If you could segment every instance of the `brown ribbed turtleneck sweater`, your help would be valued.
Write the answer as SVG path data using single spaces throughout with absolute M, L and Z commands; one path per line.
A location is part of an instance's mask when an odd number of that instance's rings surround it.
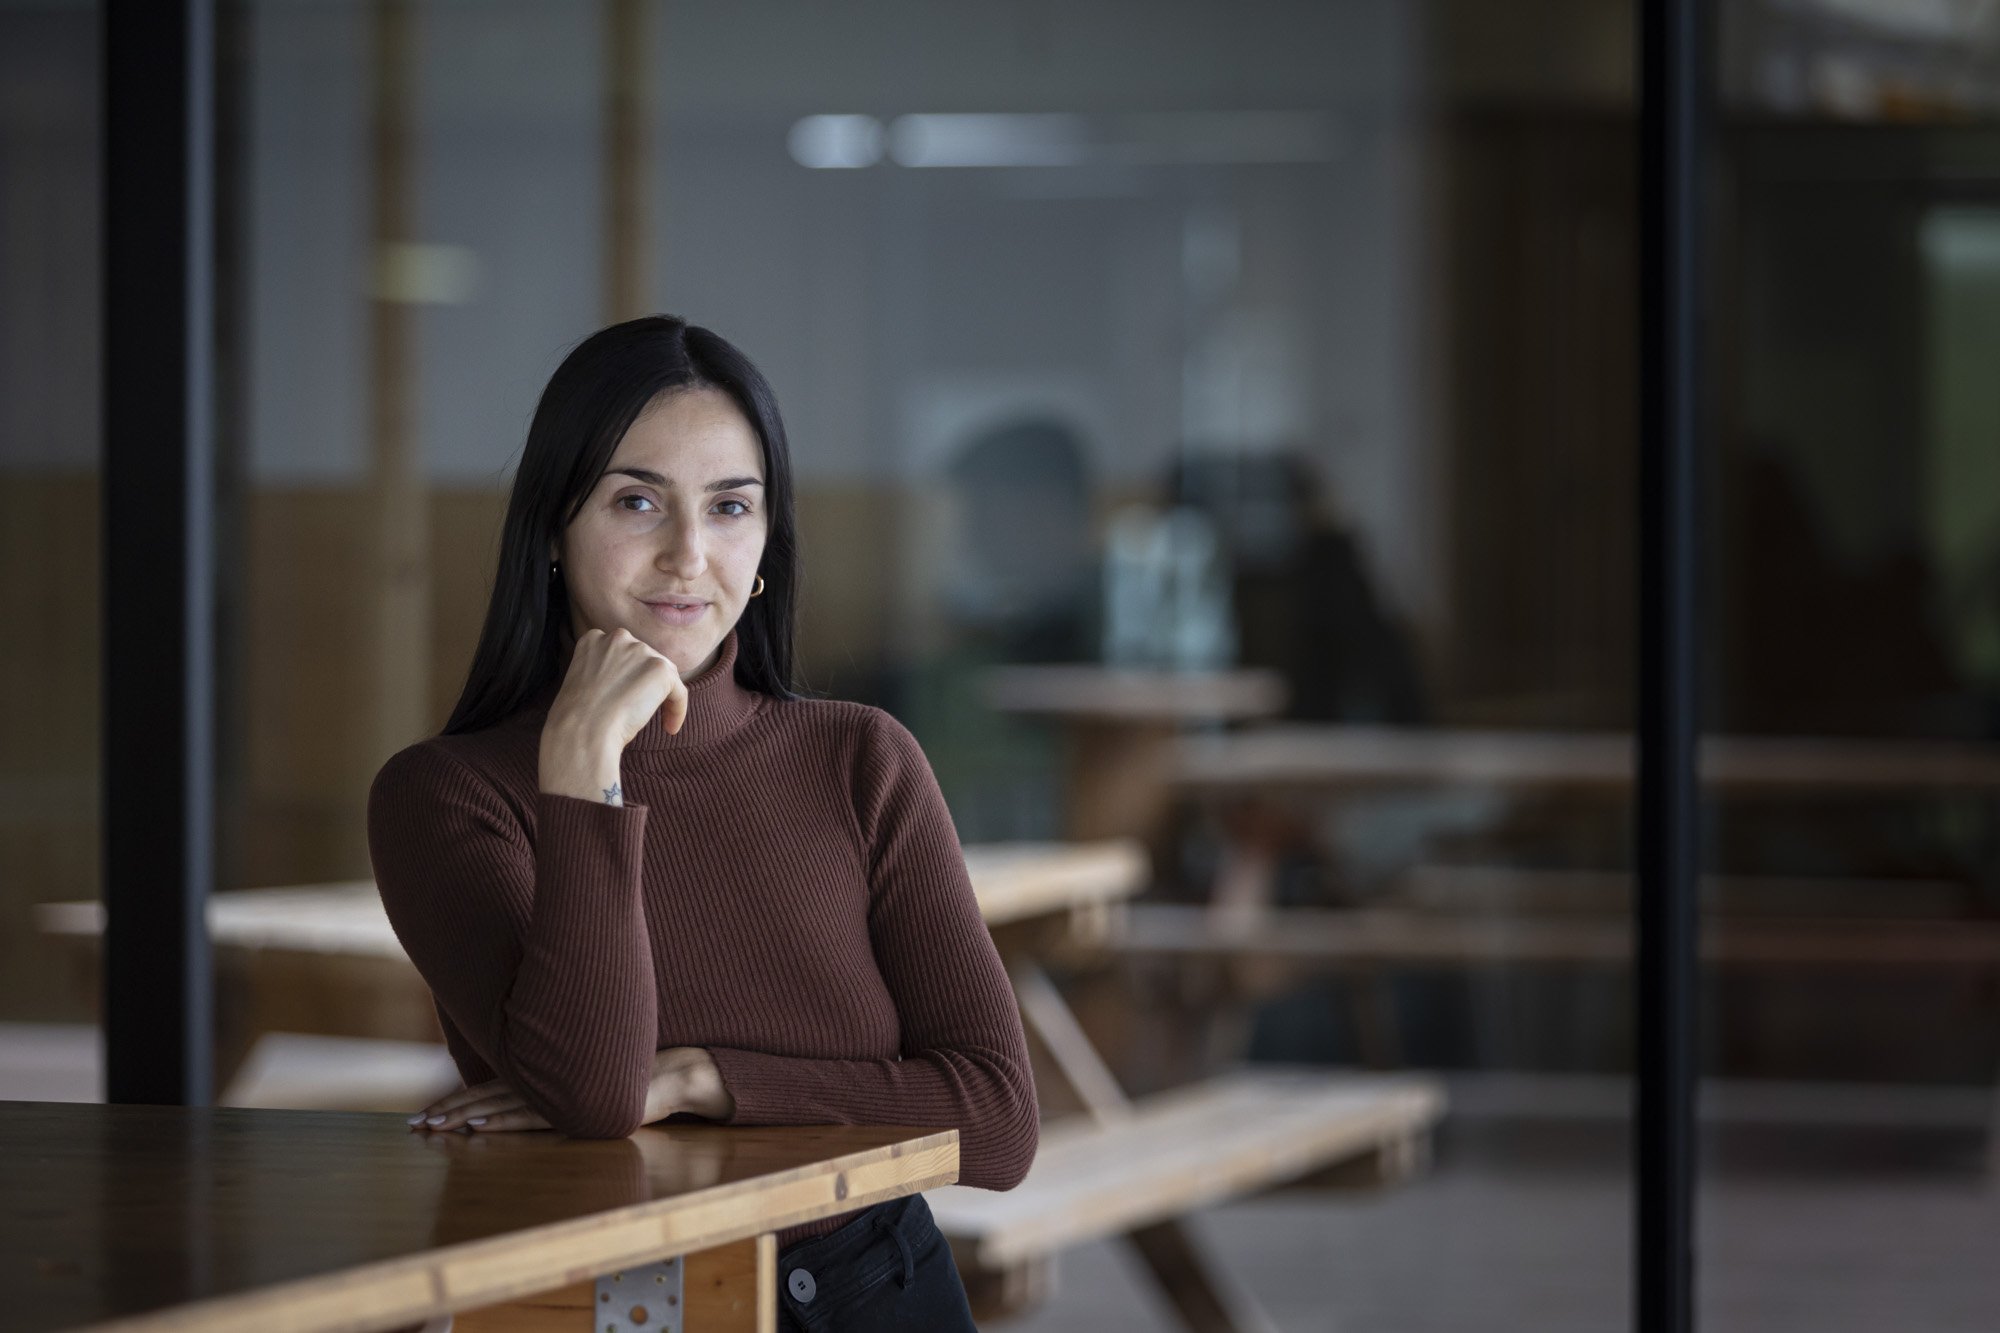
M 734 1100 L 733 1125 L 869 1123 L 958 1128 L 962 1184 L 1007 1190 L 1025 1175 L 1038 1143 L 1036 1102 L 1020 1019 L 1004 969 L 979 914 L 950 815 L 918 742 L 887 712 L 846 700 L 779 700 L 741 686 L 734 674 L 738 637 L 732 628 L 712 666 L 688 682 L 689 710 L 679 734 L 668 734 L 658 713 L 622 754 L 623 807 L 540 791 L 539 738 L 556 682 L 510 718 L 484 731 L 428 738 L 396 753 L 371 787 L 367 825 L 376 883 L 398 938 L 432 989 L 449 1050 L 468 1086 L 499 1077 L 554 1127 L 575 1137 L 621 1137 L 640 1126 L 654 1052 L 674 1045 L 706 1048 Z M 780 1244 L 833 1230 L 852 1213 L 783 1231 Z

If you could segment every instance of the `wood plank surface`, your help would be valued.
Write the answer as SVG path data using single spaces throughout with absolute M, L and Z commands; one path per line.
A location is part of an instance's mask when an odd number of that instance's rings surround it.
M 984 681 L 988 704 L 1001 711 L 1066 717 L 1099 722 L 1181 722 L 1275 717 L 1285 705 L 1288 689 L 1281 672 L 1257 668 L 1211 671 L 1179 671 L 1110 667 L 1088 664 L 1021 664 L 991 668 Z
M 1868 917 L 1889 920 L 1966 918 L 1978 914 L 1980 891 L 1974 878 L 1741 874 L 1708 874 L 1699 877 L 1700 910 L 1704 913 L 1797 918 Z M 1396 876 L 1391 897 L 1395 904 L 1428 912 L 1518 916 L 1575 914 L 1602 915 L 1631 911 L 1635 878 L 1627 872 L 1584 869 L 1471 864 L 1419 863 Z
M 684 1262 L 680 1309 L 669 1311 L 684 1318 L 680 1326 L 692 1333 L 776 1333 L 776 1236 L 768 1233 L 752 1239 L 739 1241 L 688 1254 Z M 594 1278 L 520 1300 L 455 1314 L 451 1333 L 589 1333 L 600 1299 Z M 649 1317 L 648 1324 L 660 1324 L 665 1308 Z M 760 1304 L 759 1293 L 769 1296 Z
M 1255 1069 L 1139 1100 L 1127 1117 L 1106 1124 L 1081 1117 L 1045 1126 L 1035 1162 L 1022 1184 L 1004 1194 L 956 1186 L 926 1195 L 940 1228 L 982 1266 L 998 1268 L 1086 1240 L 1116 1235 L 1236 1196 L 1255 1192 L 1424 1133 L 1443 1114 L 1444 1098 L 1434 1081 L 1421 1078 L 1342 1075 L 1313 1070 Z
M 1131 897 L 1146 886 L 1150 870 L 1144 847 L 1135 839 L 1113 838 L 1082 843 L 1038 842 L 975 844 L 964 847 L 964 858 L 984 921 L 991 927 L 1072 910 L 1090 908 Z
M 563 1286 L 617 1268 L 707 1249 L 949 1183 L 958 1177 L 958 1131 L 848 1126 L 744 1127 L 665 1122 L 613 1141 L 568 1140 L 551 1131 L 483 1136 L 413 1133 L 397 1115 L 0 1101 L 0 1152 L 8 1186 L 0 1198 L 0 1310 L 10 1331 L 72 1330 L 382 1330 Z
M 408 961 L 383 910 L 374 881 L 365 880 L 219 892 L 211 895 L 207 914 L 213 941 L 220 946 Z M 1131 839 L 1107 839 L 1090 843 L 1030 842 L 967 845 L 962 852 L 981 910 L 990 925 L 1126 898 L 1144 887 L 1148 866 L 1143 848 Z M 38 904 L 38 923 L 45 932 L 68 936 L 95 936 L 102 931 L 103 907 L 94 901 Z
M 1442 965 L 1526 962 L 1628 964 L 1633 954 L 1630 922 L 1613 915 L 1473 916 L 1385 909 L 1276 909 L 1237 913 L 1175 903 L 1126 906 L 1112 920 L 1105 944 L 1126 954 L 1328 963 Z M 2000 922 L 1712 917 L 1702 922 L 1701 952 L 1704 960 L 1722 964 L 1875 966 L 2000 965 Z
M 213 942 L 223 946 L 408 961 L 391 927 L 372 879 L 333 883 L 217 892 L 210 896 L 206 913 Z M 46 933 L 93 937 L 102 931 L 103 911 L 99 902 L 62 902 L 37 905 L 38 924 Z
M 1217 735 L 1181 738 L 1174 763 L 1175 780 L 1189 788 L 1263 788 L 1354 789 L 1464 785 L 1504 788 L 1626 790 L 1634 778 L 1631 738 L 1623 733 L 1544 733 L 1325 725 L 1282 724 Z M 2000 747 L 1973 743 L 1732 736 L 1706 738 L 1700 750 L 1700 776 L 1705 788 L 1738 792 L 1878 794 L 1915 791 L 2000 789 Z

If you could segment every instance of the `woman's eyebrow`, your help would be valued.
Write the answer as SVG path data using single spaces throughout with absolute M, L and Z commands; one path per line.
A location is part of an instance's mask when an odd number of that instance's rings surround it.
M 673 482 L 659 473 L 647 469 L 626 467 L 608 469 L 606 475 L 626 475 L 653 485 L 669 488 L 673 487 Z M 752 486 L 760 486 L 764 484 L 760 478 L 746 476 L 725 478 L 710 482 L 705 489 L 710 492 Z

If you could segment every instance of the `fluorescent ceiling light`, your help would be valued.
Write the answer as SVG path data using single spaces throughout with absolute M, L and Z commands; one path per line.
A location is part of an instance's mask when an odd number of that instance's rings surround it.
M 1128 114 L 1094 117 L 1071 113 L 992 113 L 914 114 L 898 117 L 889 127 L 889 153 L 894 162 L 911 167 L 1051 167 L 1093 165 L 1213 165 L 1324 162 L 1338 155 L 1339 135 L 1334 117 L 1327 112 L 1206 111 Z
M 805 117 L 793 125 L 788 139 L 793 159 L 810 168 L 870 166 L 884 154 L 900 166 L 976 168 L 1316 163 L 1334 160 L 1343 148 L 1342 125 L 1326 111 L 1205 111 L 1090 115 L 1075 113 L 928 113 L 899 115 L 885 130 L 873 117 L 824 115 Z
M 898 117 L 889 125 L 890 155 L 898 164 L 909 167 L 977 167 L 1074 166 L 1087 160 L 1086 128 L 1082 117 L 1061 113 L 1011 114 L 911 114 Z
M 828 114 L 803 117 L 793 125 L 787 138 L 792 157 L 802 166 L 818 169 L 852 169 L 870 166 L 881 159 L 885 132 L 880 121 L 869 115 Z

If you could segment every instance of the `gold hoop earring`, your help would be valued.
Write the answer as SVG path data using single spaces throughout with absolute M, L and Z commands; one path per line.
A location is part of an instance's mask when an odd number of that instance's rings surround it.
M 759 574 L 756 578 L 756 585 L 750 596 L 754 597 L 762 594 L 765 589 L 765 579 Z

